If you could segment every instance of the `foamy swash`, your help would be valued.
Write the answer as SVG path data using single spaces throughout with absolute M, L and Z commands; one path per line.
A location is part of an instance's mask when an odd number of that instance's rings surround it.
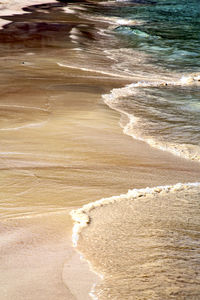
M 175 299 L 197 299 L 199 292 L 199 277 L 200 271 L 198 262 L 199 252 L 198 240 L 199 234 L 199 213 L 198 204 L 200 188 L 200 183 L 190 183 L 186 184 L 177 184 L 173 186 L 162 186 L 154 188 L 138 189 L 131 190 L 126 194 L 114 197 L 106 198 L 84 206 L 80 209 L 70 212 L 76 224 L 73 231 L 73 241 L 76 246 L 79 238 L 78 249 L 84 253 L 84 257 L 91 262 L 94 270 L 101 274 L 103 281 L 92 289 L 91 296 L 95 299 Z
M 106 104 L 112 108 L 127 116 L 128 120 L 124 126 L 124 133 L 129 135 L 137 139 L 142 140 L 146 142 L 152 146 L 172 153 L 188 159 L 200 161 L 200 144 L 194 145 L 189 143 L 185 144 L 177 143 L 170 142 L 169 140 L 159 141 L 159 136 L 153 136 L 149 137 L 144 135 L 141 128 L 144 121 L 141 117 L 138 117 L 128 112 L 128 108 L 126 109 L 124 102 L 125 98 L 132 96 L 136 98 L 140 93 L 140 88 L 163 88 L 172 86 L 177 88 L 179 87 L 198 86 L 200 82 L 200 74 L 193 74 L 186 76 L 185 74 L 178 82 L 140 82 L 128 85 L 123 88 L 113 89 L 110 94 L 103 95 L 103 98 Z M 180 126 L 182 125 L 180 121 Z
M 74 246 L 77 247 L 77 243 L 79 238 L 79 234 L 83 228 L 88 226 L 90 223 L 90 219 L 89 215 L 90 211 L 96 208 L 123 200 L 132 200 L 145 196 L 152 195 L 152 196 L 160 194 L 166 194 L 172 192 L 185 191 L 183 190 L 187 191 L 193 188 L 193 187 L 198 188 L 200 187 L 200 182 L 195 182 L 197 183 L 188 183 L 184 184 L 180 183 L 170 186 L 159 186 L 152 188 L 137 189 L 129 190 L 127 194 L 123 194 L 118 196 L 114 196 L 107 198 L 103 198 L 99 200 L 85 205 L 79 209 L 71 211 L 71 215 L 73 219 L 76 223 L 73 228 L 73 234 L 72 238 Z
M 136 11 L 130 7 L 130 13 L 126 15 L 126 11 L 120 16 L 123 3 L 120 3 L 119 15 L 116 8 L 115 16 L 108 10 L 107 15 L 95 14 L 70 3 L 69 8 L 82 17 L 99 22 L 99 32 L 104 31 L 107 35 L 107 40 L 104 41 L 104 50 L 100 49 L 102 43 L 97 41 L 95 44 L 90 44 L 86 54 L 92 57 L 87 60 L 85 52 L 80 51 L 79 58 L 75 63 L 58 62 L 58 66 L 79 69 L 83 71 L 97 73 L 123 79 L 135 82 L 122 88 L 114 89 L 108 94 L 103 96 L 104 102 L 113 109 L 118 111 L 127 118 L 127 122 L 123 122 L 124 133 L 129 135 L 135 138 L 146 142 L 156 148 L 167 151 L 184 158 L 199 161 L 200 157 L 199 112 L 199 99 L 200 73 L 191 71 L 196 69 L 197 55 L 192 49 L 188 52 L 180 50 L 179 35 L 183 36 L 179 27 L 175 28 L 178 38 L 174 40 L 174 44 L 171 43 L 170 34 L 174 38 L 173 31 L 168 33 L 169 25 L 164 23 L 158 34 L 155 28 L 154 23 L 149 25 L 147 17 L 159 18 L 154 10 L 154 5 L 147 6 L 138 6 Z M 111 61 L 109 66 L 99 65 L 92 58 L 96 54 L 106 58 Z M 76 43 L 81 45 L 81 32 L 74 32 L 71 37 Z M 170 60 L 169 66 L 173 65 L 173 70 L 163 68 L 168 60 Z M 161 2 L 161 9 L 165 10 L 164 2 Z M 148 9 L 153 10 L 150 17 Z M 123 40 L 119 42 L 118 35 Z M 187 30 L 183 25 L 182 31 Z M 104 7 L 105 4 L 101 3 L 100 6 Z M 107 7 L 112 7 L 111 2 Z M 145 7 L 145 15 L 142 14 Z M 184 57 L 186 61 L 186 66 L 184 64 Z M 116 3 L 112 3 L 114 8 Z M 135 12 L 137 18 L 134 19 Z M 104 36 L 99 36 L 104 40 Z M 161 60 L 157 62 L 157 57 Z M 116 33 L 114 36 L 112 30 Z M 195 93 L 193 98 L 192 92 Z M 141 14 L 137 13 L 141 10 Z
M 108 31 L 114 27 L 110 27 L 113 13 L 113 23 L 116 22 L 115 37 L 109 45 L 105 42 L 103 51 L 96 46 L 95 51 L 111 60 L 110 67 L 98 69 L 98 65 L 92 66 L 89 61 L 83 61 L 82 70 L 109 75 L 110 76 L 131 79 L 133 83 L 121 88 L 112 89 L 108 94 L 102 96 L 105 103 L 111 108 L 119 112 L 122 116 L 121 125 L 125 134 L 146 142 L 152 146 L 191 160 L 200 161 L 199 87 L 200 79 L 198 54 L 198 39 L 199 25 L 196 18 L 196 10 L 197 1 L 193 0 L 191 2 L 175 0 L 173 6 L 164 0 L 155 2 L 145 1 L 140 5 L 131 7 L 129 2 L 121 1 L 118 9 L 115 2 L 109 2 L 108 9 L 102 18 L 103 22 L 108 21 Z M 173 185 L 131 190 L 126 194 L 107 198 L 88 204 L 77 210 L 72 211 L 71 215 L 75 223 L 73 230 L 73 243 L 92 265 L 95 271 L 102 275 L 103 279 L 102 283 L 95 287 L 91 295 L 95 299 L 105 300 L 109 299 L 197 299 L 200 293 L 199 283 L 199 204 L 200 182 L 185 184 L 181 183 Z M 188 19 L 188 10 L 192 16 Z M 102 19 L 99 12 L 98 20 Z M 69 67 L 78 67 L 74 64 Z
M 106 241 L 106 243 L 101 239 L 108 239 L 107 234 L 108 232 L 99 225 L 99 219 L 102 219 L 102 223 L 112 222 L 112 227 L 115 225 L 116 220 L 119 216 L 115 215 L 118 210 L 119 205 L 123 206 L 127 215 L 127 221 L 128 219 L 128 210 L 131 215 L 130 205 L 136 205 L 135 209 L 137 214 L 137 204 L 145 200 L 146 203 L 151 204 L 152 199 L 155 199 L 155 203 L 157 203 L 156 199 L 163 199 L 172 197 L 176 197 L 172 195 L 181 194 L 186 195 L 190 198 L 193 193 L 198 194 L 200 193 L 200 182 L 183 184 L 179 183 L 172 186 L 159 186 L 152 188 L 136 189 L 130 190 L 125 194 L 114 196 L 107 198 L 103 198 L 99 200 L 85 205 L 79 209 L 71 211 L 71 216 L 75 223 L 73 230 L 72 240 L 75 247 L 77 247 L 80 233 L 82 238 L 79 244 L 79 250 L 88 249 L 84 253 L 86 259 L 89 259 L 90 268 L 101 277 L 102 281 L 98 286 L 94 285 L 89 295 L 94 299 L 107 299 L 108 295 L 112 299 L 119 299 L 119 297 L 125 297 L 122 299 L 126 299 L 126 295 L 122 296 L 119 295 L 125 291 L 128 292 L 127 296 L 128 298 L 131 294 L 133 298 L 139 296 L 144 296 L 147 292 L 140 287 L 139 292 L 138 292 L 136 287 L 134 292 L 135 296 L 129 290 L 131 286 L 124 286 L 120 292 L 116 288 L 117 282 L 121 280 L 129 280 L 128 269 L 126 270 L 127 274 L 126 275 L 120 274 L 120 267 L 117 271 L 117 276 L 116 281 L 112 274 L 111 270 L 116 268 L 109 256 L 111 255 L 111 251 L 114 251 L 112 256 L 118 257 L 119 254 L 115 248 L 115 243 L 121 242 L 123 241 L 110 241 L 112 245 L 107 254 L 108 247 L 110 247 Z M 95 247 L 97 242 L 91 234 L 91 231 L 96 232 L 98 239 L 103 243 L 99 253 Z M 90 229 L 89 236 L 86 236 L 82 229 L 91 227 L 91 221 L 94 225 L 97 221 L 97 227 Z M 103 262 L 93 259 L 92 251 L 96 252 L 98 257 L 106 255 Z M 144 272 L 152 272 L 153 266 L 149 266 L 143 268 L 142 264 L 139 271 Z M 103 216 L 101 211 L 97 211 L 100 209 L 105 213 L 105 207 L 110 215 L 110 217 Z M 156 275 L 161 282 L 161 286 L 163 283 L 160 274 L 162 268 L 160 268 Z M 141 222 L 142 220 L 142 216 L 139 217 L 139 224 L 141 227 L 141 235 L 144 235 Z M 121 219 L 119 219 L 121 229 L 118 238 L 120 238 L 120 235 L 125 224 L 123 224 Z M 139 278 L 130 278 L 132 282 L 131 285 L 140 280 Z M 107 259 L 110 266 L 110 268 L 103 267 Z M 150 294 L 149 295 L 149 299 L 157 299 Z M 127 252 L 127 263 L 129 260 L 130 254 Z M 158 212 L 156 206 L 154 220 Z M 126 251 L 131 249 L 131 246 L 128 244 Z M 163 213 L 161 208 L 158 207 L 160 211 L 159 214 Z M 128 233 L 126 228 L 127 242 L 128 242 Z M 151 289 L 148 282 L 147 284 L 148 289 Z M 137 256 L 137 252 L 133 253 L 136 258 Z M 131 258 L 130 264 L 132 263 L 134 258 Z M 157 292 L 157 288 L 154 287 L 156 295 Z M 147 224 L 150 229 L 152 224 Z M 90 214 L 95 211 L 94 216 Z M 170 250 L 166 249 L 164 250 L 167 252 Z M 113 220 L 110 220 L 112 215 Z M 112 228 L 109 229 L 112 233 Z M 165 239 L 168 239 L 167 234 Z M 134 269 L 137 269 L 136 264 Z M 136 274 L 139 277 L 142 275 Z M 175 201 L 174 205 L 177 205 Z M 117 228 L 113 230 L 117 231 Z M 100 236 L 101 233 L 104 236 Z M 177 281 L 177 287 L 179 284 Z

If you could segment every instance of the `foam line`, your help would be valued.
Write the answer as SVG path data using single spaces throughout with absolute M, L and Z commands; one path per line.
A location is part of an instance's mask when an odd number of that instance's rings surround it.
M 126 79 L 133 79 L 133 76 L 128 76 L 120 74 L 117 74 L 113 72 L 108 72 L 101 70 L 103 71 L 99 70 L 96 70 L 88 68 L 77 66 L 66 64 L 61 63 L 57 63 L 60 67 L 64 67 L 68 68 L 81 70 L 83 71 L 97 73 L 107 75 L 114 77 L 118 77 Z
M 150 195 L 155 195 L 161 193 L 177 192 L 185 189 L 189 189 L 193 187 L 200 187 L 200 181 L 195 183 L 188 183 L 184 184 L 180 183 L 174 185 L 160 186 L 149 188 L 149 187 L 141 189 L 133 189 L 128 191 L 127 194 L 122 194 L 118 196 L 114 196 L 106 198 L 103 198 L 97 201 L 84 205 L 83 207 L 76 210 L 71 210 L 70 214 L 75 223 L 73 229 L 72 237 L 73 247 L 77 247 L 79 236 L 83 228 L 87 227 L 90 223 L 90 219 L 89 214 L 93 209 L 114 203 L 118 201 L 125 200 L 133 201 L 134 199 Z M 94 294 L 96 283 L 92 288 L 89 294 L 94 300 L 98 300 L 98 297 Z M 91 263 L 87 260 L 90 268 L 94 273 L 100 276 L 103 281 L 104 275 L 96 272 L 92 267 Z
M 105 100 L 104 101 L 110 108 L 115 110 L 127 116 L 128 120 L 129 120 L 125 126 L 123 126 L 123 132 L 128 135 L 138 140 L 143 141 L 147 143 L 151 146 L 163 151 L 167 151 L 175 155 L 183 158 L 192 160 L 200 162 L 200 147 L 193 145 L 178 144 L 167 142 L 161 142 L 156 140 L 152 138 L 146 138 L 142 136 L 142 133 L 134 132 L 134 128 L 135 124 L 140 122 L 140 119 L 118 108 L 117 106 L 118 100 L 126 97 L 136 95 L 138 92 L 139 88 L 151 87 L 174 86 L 185 86 L 198 85 L 200 82 L 200 73 L 193 73 L 191 74 L 185 75 L 179 80 L 173 82 L 167 81 L 154 81 L 140 82 L 129 84 L 122 88 L 118 88 L 112 89 L 109 94 L 105 94 L 101 97 Z
M 71 210 L 70 214 L 75 223 L 73 229 L 72 239 L 74 247 L 77 247 L 78 239 L 79 239 L 79 235 L 83 228 L 87 227 L 90 223 L 90 221 L 89 212 L 92 210 L 102 206 L 111 204 L 115 202 L 127 199 L 128 200 L 133 200 L 140 197 L 150 195 L 155 195 L 161 193 L 177 192 L 183 190 L 189 189 L 193 187 L 200 187 L 200 182 L 196 182 L 194 183 L 178 183 L 174 185 L 160 186 L 149 188 L 149 187 L 141 189 L 133 189 L 128 191 L 127 194 L 122 194 L 119 196 L 114 196 L 107 198 L 103 198 L 97 201 L 84 205 L 83 207 L 76 210 Z
M 47 121 L 42 121 L 44 122 L 36 123 L 31 123 L 29 124 L 16 127 L 8 128 L 0 128 L 0 131 L 9 131 L 18 130 L 26 128 L 30 128 L 39 127 L 43 126 Z

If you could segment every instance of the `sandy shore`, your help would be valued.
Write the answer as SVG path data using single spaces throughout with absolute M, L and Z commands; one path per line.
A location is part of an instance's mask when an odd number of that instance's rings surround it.
M 1 272 L 1 299 L 86 299 L 93 282 L 97 279 L 95 275 L 89 272 L 87 264 L 81 262 L 71 243 L 72 220 L 69 215 L 70 210 L 81 206 L 86 203 L 108 196 L 126 193 L 127 189 L 169 184 L 180 182 L 196 181 L 200 170 L 200 166 L 158 150 L 153 149 L 144 143 L 134 140 L 130 137 L 124 135 L 118 123 L 119 115 L 115 112 L 110 110 L 101 100 L 101 93 L 94 92 L 94 86 L 102 92 L 106 85 L 101 79 L 90 79 L 86 77 L 80 79 L 79 88 L 86 91 L 72 92 L 73 84 L 66 86 L 65 91 L 55 92 L 56 106 L 52 111 L 51 117 L 45 125 L 40 128 L 24 129 L 9 133 L 9 141 L 7 133 L 1 131 L 1 139 L 7 147 L 9 142 L 10 152 L 27 153 L 19 155 L 13 153 L 3 158 L 3 184 L 2 195 L 8 193 L 11 200 L 7 202 L 8 205 L 4 212 L 6 216 L 1 222 L 2 231 L 1 248 L 1 264 L 3 272 Z M 27 198 L 29 207 L 27 219 L 23 208 L 26 204 Z M 8 182 L 15 185 L 15 189 L 8 191 Z M 15 207 L 10 210 L 9 206 L 14 198 Z M 21 197 L 16 195 L 16 188 L 20 189 Z M 53 158 L 49 155 L 57 155 L 58 159 Z M 33 140 L 31 147 L 31 152 L 28 145 Z M 45 139 L 45 149 L 41 146 Z M 30 178 L 30 171 L 35 175 Z M 62 158 L 60 151 L 64 153 Z
M 96 275 L 89 271 L 87 264 L 81 261 L 72 244 L 71 238 L 73 223 L 69 215 L 70 211 L 92 201 L 111 196 L 126 193 L 128 189 L 197 181 L 200 173 L 200 165 L 174 156 L 165 152 L 153 149 L 146 144 L 123 134 L 119 125 L 120 115 L 105 105 L 101 96 L 114 87 L 123 86 L 126 82 L 109 76 L 101 76 L 95 73 L 60 67 L 57 63 L 67 58 L 73 59 L 69 44 L 69 49 L 46 49 L 41 42 L 41 50 L 35 49 L 33 45 L 25 45 L 25 49 L 9 47 L 1 49 L 0 66 L 2 70 L 0 79 L 1 89 L 1 110 L 0 135 L 1 147 L 0 168 L 1 186 L 0 199 L 1 217 L 0 222 L 1 234 L 0 249 L 1 255 L 0 300 L 41 299 L 89 299 L 88 293 L 92 285 L 97 279 Z
M 4 17 L 16 14 L 22 14 L 26 13 L 23 9 L 24 7 L 32 5 L 36 5 L 41 4 L 41 1 L 43 4 L 48 3 L 53 3 L 57 1 L 55 0 L 33 0 L 30 1 L 26 0 L 21 0 L 23 1 L 17 0 L 12 1 L 8 0 L 2 0 L 4 1 L 0 1 L 0 16 L 3 16 L 1 17 L 0 18 L 0 28 L 9 23 Z
M 67 210 L 63 213 L 44 216 L 44 215 L 36 218 L 5 222 L 1 222 L 1 273 L 0 277 L 1 287 L 0 289 L 1 293 L 0 299 L 89 299 L 88 294 L 95 279 L 94 274 L 90 273 L 87 263 L 80 260 L 78 253 L 74 249 L 71 244 L 71 221 Z

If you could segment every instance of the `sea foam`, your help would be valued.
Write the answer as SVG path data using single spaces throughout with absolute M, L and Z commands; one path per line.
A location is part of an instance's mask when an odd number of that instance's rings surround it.
M 149 187 L 141 189 L 133 189 L 128 191 L 127 194 L 122 194 L 118 196 L 114 196 L 106 198 L 103 198 L 97 201 L 87 204 L 80 208 L 76 210 L 72 210 L 70 214 L 75 223 L 73 229 L 72 239 L 74 247 L 77 247 L 80 232 L 81 232 L 83 228 L 88 226 L 89 225 L 91 220 L 90 219 L 89 214 L 92 210 L 102 206 L 108 205 L 115 202 L 127 199 L 128 200 L 133 200 L 137 198 L 149 195 L 153 195 L 153 196 L 161 193 L 166 194 L 166 193 L 175 192 L 186 190 L 188 190 L 194 187 L 200 187 L 200 182 L 196 182 L 194 183 L 178 183 L 174 185 L 160 186 L 155 187 L 151 188 Z
M 184 87 L 193 85 L 198 86 L 200 82 L 200 74 L 198 73 L 183 75 L 180 80 L 174 81 L 166 81 L 162 80 L 158 81 L 142 81 L 135 83 L 130 84 L 125 86 L 126 87 L 112 89 L 110 93 L 102 96 L 105 102 L 110 108 L 114 109 L 127 117 L 128 121 L 123 127 L 123 132 L 126 134 L 131 136 L 136 139 L 147 142 L 151 146 L 164 151 L 167 151 L 173 154 L 181 157 L 187 159 L 198 161 L 200 162 L 200 145 L 184 144 L 176 143 L 168 141 L 159 141 L 154 137 L 150 137 L 144 136 L 140 128 L 140 124 L 144 122 L 143 120 L 137 117 L 132 114 L 125 111 L 118 105 L 119 101 L 127 97 L 133 96 L 137 96 L 140 91 L 140 88 L 151 88 L 174 87 Z M 137 123 L 137 128 L 135 127 Z

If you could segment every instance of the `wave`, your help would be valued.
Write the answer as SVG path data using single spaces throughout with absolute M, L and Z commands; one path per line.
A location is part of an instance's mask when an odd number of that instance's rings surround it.
M 95 70 L 93 65 L 80 64 L 76 65 L 75 63 L 70 64 L 62 63 L 56 63 L 61 67 L 71 68 L 88 72 L 110 76 L 136 82 L 126 85 L 125 87 L 112 89 L 110 93 L 102 96 L 104 101 L 110 108 L 115 110 L 126 117 L 127 121 L 125 124 L 121 124 L 123 128 L 124 133 L 131 136 L 136 139 L 147 142 L 151 146 L 161 150 L 166 151 L 183 158 L 198 161 L 200 161 L 200 146 L 191 144 L 187 141 L 178 143 L 170 140 L 170 136 L 166 139 L 159 140 L 160 136 L 158 135 L 149 135 L 148 132 L 144 133 L 143 129 L 144 119 L 142 115 L 138 117 L 124 108 L 124 99 L 130 97 L 137 97 L 142 89 L 155 88 L 171 88 L 199 87 L 200 79 L 200 73 L 183 74 L 180 79 L 180 74 L 175 72 L 171 73 L 156 67 L 150 64 L 146 64 L 145 61 L 149 58 L 145 54 L 137 52 L 137 55 L 132 56 L 135 52 L 131 49 L 121 49 L 123 48 L 115 50 L 105 49 L 104 53 L 108 59 L 110 59 L 113 63 L 106 70 L 102 65 L 102 70 L 99 65 Z M 141 62 L 145 65 L 145 71 L 141 70 L 140 66 Z M 148 129 L 148 121 L 153 121 L 149 119 L 145 125 Z M 138 69 L 133 68 L 136 64 Z M 162 117 L 162 111 L 159 117 Z M 143 104 L 141 101 L 141 108 Z
M 135 26 L 136 25 L 142 25 L 147 22 L 140 20 L 135 20 L 127 18 L 123 18 L 114 16 L 110 16 L 102 15 L 96 13 L 96 15 L 94 12 L 90 13 L 86 7 L 74 4 L 70 4 L 70 2 L 67 7 L 63 7 L 62 10 L 68 14 L 74 14 L 78 15 L 83 18 L 89 20 L 97 22 L 105 23 L 115 27 L 108 27 L 111 28 L 115 28 L 116 26 L 123 25 Z M 101 2 L 96 4 L 96 5 L 100 5 L 100 7 L 104 7 L 103 6 L 107 7 L 109 3 L 108 1 L 106 2 Z M 110 4 L 116 4 L 116 2 L 115 1 Z
M 73 229 L 72 239 L 74 247 L 77 247 L 78 241 L 79 239 L 79 235 L 83 228 L 88 226 L 89 225 L 91 221 L 89 216 L 89 212 L 92 210 L 102 206 L 108 205 L 112 203 L 126 199 L 129 200 L 134 200 L 134 199 L 149 195 L 153 195 L 154 196 L 161 193 L 166 194 L 172 192 L 187 191 L 193 188 L 194 187 L 200 187 L 200 182 L 197 182 L 193 183 L 178 183 L 174 185 L 160 186 L 149 188 L 149 187 L 141 189 L 135 189 L 129 190 L 127 194 L 122 194 L 118 196 L 114 196 L 106 198 L 103 198 L 97 201 L 87 204 L 80 208 L 76 210 L 71 210 L 70 214 L 75 223 Z
M 169 141 L 160 141 L 153 137 L 150 138 L 144 135 L 141 129 L 143 118 L 123 109 L 123 99 L 133 96 L 137 96 L 140 91 L 145 88 L 186 87 L 199 85 L 200 81 L 200 73 L 195 73 L 184 75 L 180 78 L 180 74 L 176 72 L 171 73 L 169 70 L 159 69 L 156 65 L 152 65 L 148 59 L 150 56 L 141 51 L 135 51 L 131 49 L 114 48 L 109 48 L 103 51 L 113 62 L 111 68 L 99 70 L 92 67 L 92 65 L 87 65 L 82 67 L 78 66 L 59 63 L 60 67 L 66 67 L 79 69 L 88 72 L 100 73 L 104 75 L 114 76 L 129 79 L 133 79 L 134 83 L 126 85 L 125 87 L 112 89 L 110 93 L 102 96 L 106 104 L 111 108 L 119 112 L 128 119 L 122 126 L 125 134 L 129 135 L 139 140 L 143 140 L 152 146 L 172 153 L 181 157 L 193 160 L 200 161 L 200 148 L 198 145 L 180 144 Z M 151 188 L 137 189 L 130 190 L 125 194 L 104 198 L 86 205 L 81 208 L 71 211 L 71 216 L 74 221 L 72 239 L 74 247 L 77 247 L 80 235 L 83 229 L 89 226 L 91 222 L 90 212 L 100 207 L 103 207 L 113 203 L 117 203 L 123 200 L 127 200 L 132 201 L 141 197 L 162 195 L 166 195 L 173 192 L 177 193 L 181 191 L 188 192 L 194 188 L 200 188 L 200 181 L 193 183 L 179 183 L 174 185 L 164 186 L 159 186 Z M 109 24 L 111 30 L 115 26 L 119 25 L 116 31 L 120 31 L 120 24 L 121 25 L 132 25 L 124 19 L 112 18 L 105 17 L 104 21 Z M 136 35 L 140 38 L 148 39 L 150 35 L 139 29 L 129 29 L 129 27 L 124 26 L 122 30 L 130 30 L 130 33 Z M 98 299 L 92 290 L 91 295 L 94 299 Z M 153 39 L 158 37 L 152 36 Z M 162 71 L 159 73 L 158 69 Z
M 174 87 L 183 87 L 195 85 L 199 86 L 200 78 L 200 73 L 195 73 L 182 76 L 180 80 L 173 82 L 174 81 L 168 82 L 164 81 L 158 82 L 159 81 L 139 82 L 130 84 L 122 88 L 114 89 L 108 94 L 103 95 L 104 102 L 111 108 L 114 109 L 127 117 L 128 121 L 122 125 L 124 133 L 131 136 L 136 139 L 141 140 L 146 142 L 153 147 L 166 151 L 170 152 L 183 158 L 194 160 L 200 162 L 200 146 L 187 143 L 175 143 L 171 141 L 163 140 L 161 141 L 157 138 L 152 136 L 150 137 L 144 134 L 141 128 L 144 121 L 139 117 L 137 117 L 123 109 L 123 99 L 130 96 L 136 96 L 140 92 L 140 88 L 149 88 Z M 122 100 L 122 104 L 119 106 L 119 100 Z
M 198 220 L 198 212 L 196 212 L 198 205 L 198 197 L 200 189 L 200 182 L 194 183 L 180 183 L 169 186 L 159 186 L 152 188 L 137 189 L 129 190 L 127 194 L 105 198 L 83 206 L 82 208 L 72 211 L 71 215 L 75 223 L 73 230 L 73 244 L 79 251 L 83 251 L 83 255 L 90 260 L 94 254 L 94 261 L 90 262 L 90 267 L 93 266 L 95 274 L 97 271 L 102 281 L 99 285 L 94 286 L 90 294 L 93 299 L 98 299 L 99 294 L 101 299 L 108 299 L 108 295 L 113 299 L 121 298 L 126 299 L 126 295 L 135 295 L 135 297 L 148 294 L 148 299 L 155 299 L 148 291 L 153 291 L 157 294 L 161 293 L 159 287 L 163 285 L 166 286 L 162 295 L 165 299 L 169 299 L 170 293 L 167 288 L 172 285 L 178 285 L 184 295 L 193 295 L 193 291 L 190 290 L 190 283 L 197 290 L 198 284 L 196 280 L 192 281 L 193 275 L 188 268 L 195 259 L 198 259 L 198 242 L 197 238 L 198 230 L 197 224 Z M 152 287 L 154 280 L 154 275 L 160 283 Z M 135 285 L 139 284 L 139 288 L 130 288 L 134 281 Z M 191 210 L 192 215 L 185 219 L 187 215 L 188 209 Z M 180 257 L 187 260 L 181 262 L 181 267 L 179 267 Z M 193 207 L 191 200 L 193 194 L 195 203 Z M 183 210 L 179 213 L 176 211 L 183 206 Z M 194 255 L 188 252 L 191 246 Z M 186 285 L 183 289 L 182 285 L 183 279 Z M 110 230 L 105 231 L 108 225 L 110 224 Z M 148 275 L 147 282 L 143 279 Z M 164 281 L 170 277 L 170 282 Z M 167 216 L 170 211 L 172 216 Z M 166 272 L 163 278 L 163 270 Z M 80 242 L 78 243 L 80 235 L 81 234 Z M 91 244 L 94 238 L 94 245 Z M 141 249 L 141 245 L 146 249 Z M 163 268 L 163 263 L 167 265 Z M 179 274 L 178 282 L 176 279 Z M 88 227 L 86 231 L 82 231 Z

